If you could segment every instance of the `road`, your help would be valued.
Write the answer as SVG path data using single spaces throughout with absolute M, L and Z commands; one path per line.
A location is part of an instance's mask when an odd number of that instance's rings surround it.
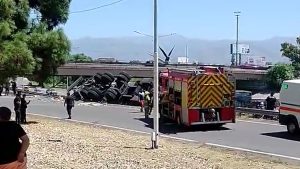
M 160 132 L 169 136 L 193 140 L 203 143 L 213 144 L 233 147 L 239 149 L 244 149 L 268 153 L 289 158 L 300 162 L 300 137 L 292 137 L 287 134 L 285 126 L 281 126 L 276 123 L 268 122 L 267 123 L 246 121 L 238 121 L 234 124 L 227 124 L 223 127 L 218 129 L 206 129 L 196 128 L 188 130 L 181 129 L 170 123 L 162 124 L 160 128 Z M 118 105 L 105 105 L 95 106 L 77 105 L 73 111 L 73 119 L 75 120 L 89 122 L 103 125 L 107 125 L 150 133 L 152 130 L 152 120 L 145 121 L 142 113 L 139 112 L 138 108 Z M 59 102 L 44 101 L 33 99 L 28 109 L 28 112 L 36 114 L 44 115 L 62 118 L 66 118 L 67 116 L 63 104 Z M 0 99 L 0 106 L 7 106 L 13 109 L 13 97 L 1 97 Z

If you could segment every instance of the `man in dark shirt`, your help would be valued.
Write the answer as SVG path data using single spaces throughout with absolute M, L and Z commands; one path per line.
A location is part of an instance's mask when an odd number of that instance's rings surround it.
M 71 119 L 71 111 L 74 106 L 74 99 L 71 97 L 69 92 L 68 91 L 67 96 L 65 99 L 64 106 L 68 105 L 67 106 L 67 112 L 69 117 L 67 118 L 70 119 Z
M 21 117 L 21 123 L 25 123 L 24 124 L 27 122 L 26 117 L 26 112 L 27 106 L 30 102 L 29 100 L 27 103 L 26 98 L 26 94 L 23 94 L 23 97 L 21 99 L 21 105 L 20 109 Z
M 15 81 L 12 81 L 12 88 L 14 95 L 16 95 L 16 91 L 17 85 Z
M 29 139 L 26 133 L 20 125 L 12 121 L 10 121 L 11 115 L 11 110 L 5 107 L 0 107 L 0 168 L 11 168 L 26 169 L 26 152 L 29 146 Z M 20 138 L 21 142 L 19 140 Z
M 21 99 L 19 94 L 17 94 L 14 100 L 14 108 L 16 116 L 15 119 L 17 124 L 20 124 L 21 120 L 20 117 L 21 119 L 21 111 L 20 113 L 21 109 L 20 111 L 21 107 Z
M 267 106 L 267 110 L 274 110 L 276 108 L 276 104 L 277 100 L 274 96 L 274 92 L 272 92 L 270 96 L 268 96 L 266 100 Z

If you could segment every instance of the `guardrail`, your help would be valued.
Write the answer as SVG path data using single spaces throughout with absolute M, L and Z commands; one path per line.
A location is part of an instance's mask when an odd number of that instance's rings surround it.
M 236 112 L 241 113 L 249 114 L 262 115 L 277 117 L 279 116 L 279 112 L 275 110 L 269 110 L 257 109 L 251 108 L 237 107 L 236 110 Z

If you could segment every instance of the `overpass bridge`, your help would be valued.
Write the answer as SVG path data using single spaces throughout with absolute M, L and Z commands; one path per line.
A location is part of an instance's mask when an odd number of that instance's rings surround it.
M 102 73 L 109 72 L 113 74 L 118 74 L 123 71 L 127 72 L 129 74 L 134 77 L 145 77 L 153 78 L 153 67 L 149 66 L 142 65 L 124 64 L 106 64 L 84 63 L 68 63 L 58 68 L 57 76 L 92 76 L 98 73 Z M 267 72 L 266 70 L 246 69 L 237 68 L 225 67 L 225 70 L 233 74 L 237 81 L 237 86 L 244 86 L 239 89 L 257 89 L 266 87 L 266 83 L 265 81 Z M 194 65 L 169 65 L 164 67 L 160 67 L 161 70 L 168 68 L 195 69 L 197 67 Z

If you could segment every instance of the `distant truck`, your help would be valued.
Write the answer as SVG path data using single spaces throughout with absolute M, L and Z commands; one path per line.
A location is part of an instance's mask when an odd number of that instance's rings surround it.
M 213 67 L 202 67 L 204 68 L 193 70 L 169 69 L 164 70 L 160 74 L 160 118 L 167 118 L 173 120 L 178 124 L 188 126 L 211 124 L 209 125 L 221 126 L 226 123 L 235 123 L 235 81 L 232 75 L 225 72 L 223 68 Z
M 298 133 L 299 133 L 300 119 L 300 79 L 296 79 L 298 80 L 288 80 L 283 82 L 280 93 L 280 106 L 279 123 L 287 126 L 287 130 L 290 134 L 294 135 Z

